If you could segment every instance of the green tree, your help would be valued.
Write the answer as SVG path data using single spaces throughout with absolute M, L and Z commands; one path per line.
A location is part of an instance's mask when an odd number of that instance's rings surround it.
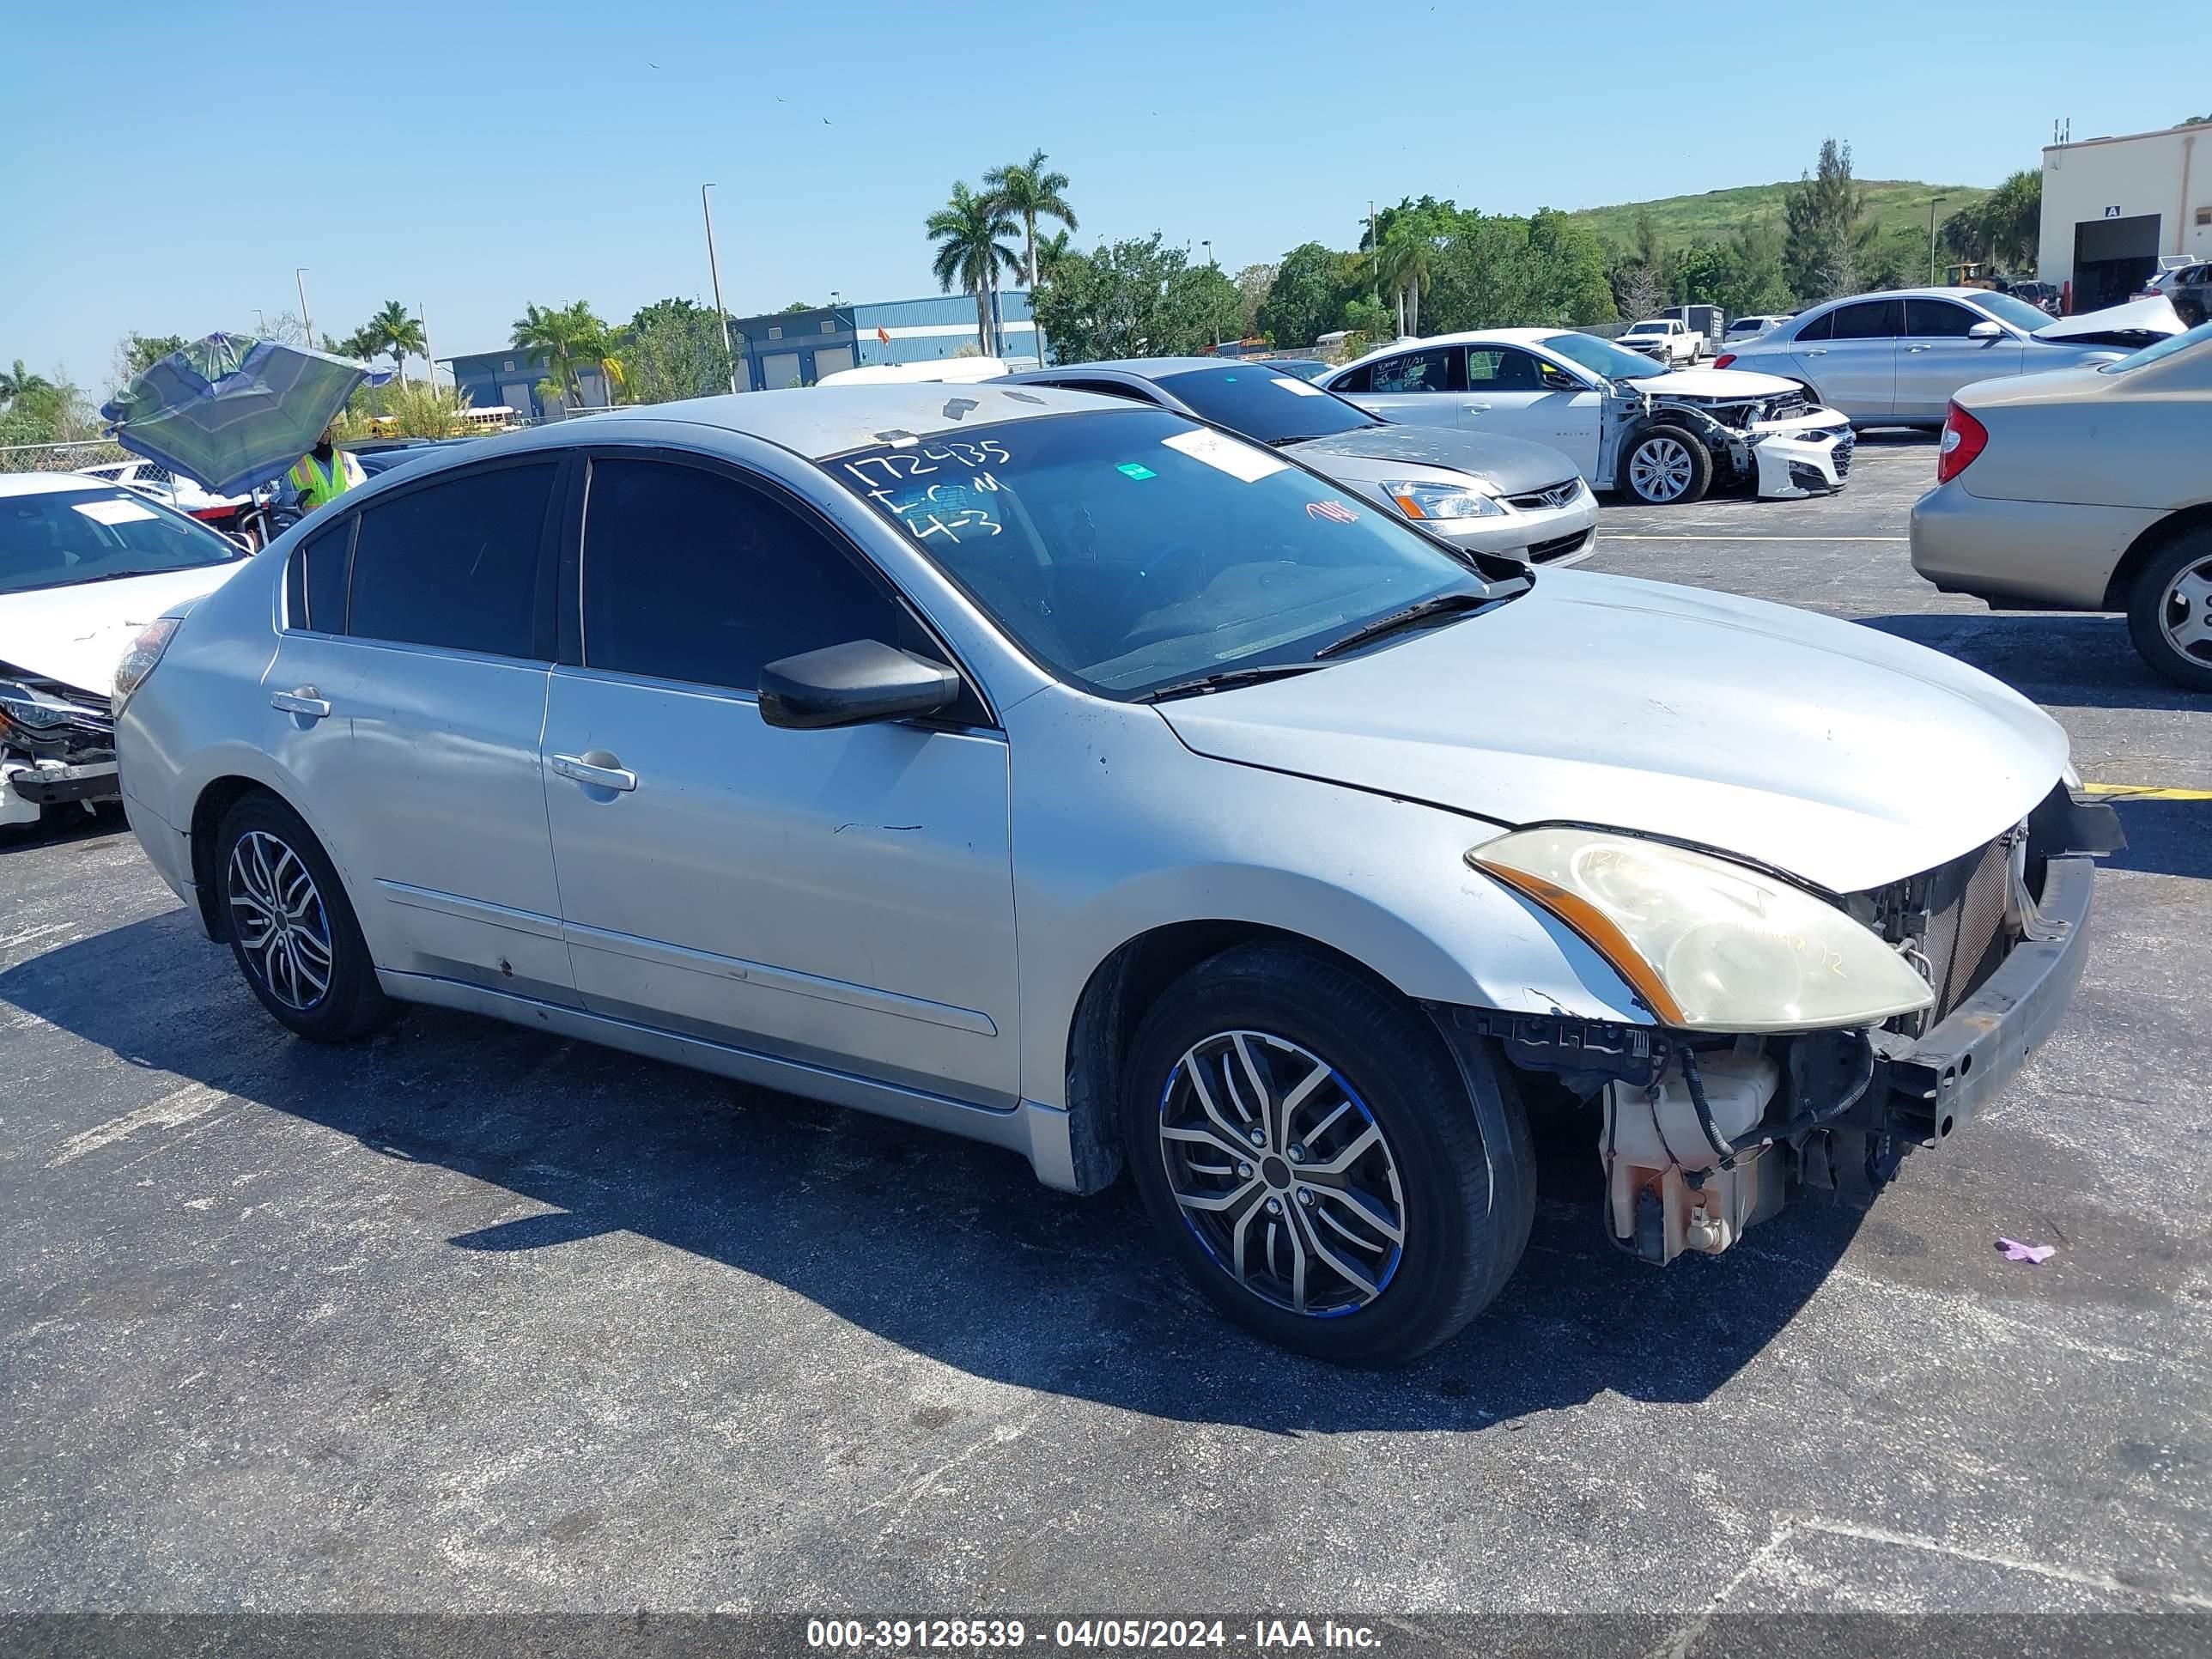
M 791 314 L 808 312 L 819 308 L 806 301 L 799 300 L 790 302 L 781 308 L 781 314 Z
M 1028 285 L 1034 289 L 1041 277 L 1037 227 L 1040 218 L 1057 219 L 1070 231 L 1079 228 L 1075 215 L 1063 196 L 1072 182 L 1066 174 L 1049 168 L 1046 152 L 1036 149 L 1027 161 L 994 168 L 983 175 L 983 188 L 989 200 L 1000 210 L 1014 216 L 1022 224 L 1024 238 L 1024 269 Z
M 118 381 L 126 380 L 143 371 L 162 358 L 181 349 L 187 343 L 183 337 L 173 335 L 148 337 L 133 331 L 125 335 L 117 347 L 116 374 Z
M 1237 272 L 1234 280 L 1239 293 L 1238 330 L 1240 337 L 1253 335 L 1257 330 L 1257 313 L 1268 297 L 1279 268 L 1274 264 L 1261 263 L 1248 265 Z
M 1148 237 L 1103 246 L 1089 254 L 1070 253 L 1055 263 L 1051 280 L 1035 291 L 1031 303 L 1037 319 L 1062 362 L 1158 355 L 1185 355 L 1205 350 L 1224 322 L 1233 319 L 1239 298 L 1233 283 L 1215 265 L 1191 266 L 1183 250 L 1165 246 L 1157 231 Z
M 621 368 L 617 356 L 620 336 L 594 313 L 586 301 L 578 301 L 566 307 L 542 308 L 532 303 L 513 326 L 509 341 L 515 348 L 543 356 L 550 371 L 539 391 L 566 404 L 571 398 L 579 407 L 584 399 L 580 372 L 585 367 L 598 363 L 607 380 L 611 394 L 621 380 Z
M 1546 324 L 1592 324 L 1613 320 L 1618 314 L 1606 276 L 1606 253 L 1603 241 L 1590 226 L 1556 210 L 1541 209 L 1528 220 L 1528 243 L 1534 262 L 1543 315 L 1533 320 Z
M 725 348 L 721 321 L 712 309 L 686 299 L 674 297 L 640 308 L 626 330 L 629 343 L 622 354 L 628 393 L 637 403 L 655 404 L 726 392 L 731 381 L 731 362 Z
M 1808 304 L 1860 290 L 1874 255 L 1878 227 L 1866 210 L 1864 191 L 1852 178 L 1850 146 L 1831 138 L 1824 140 L 1814 172 L 1785 191 L 1785 272 L 1797 299 Z
M 12 406 L 19 401 L 37 398 L 55 391 L 55 383 L 46 377 L 28 370 L 21 358 L 15 360 L 10 371 L 0 371 L 0 403 Z
M 944 292 L 951 293 L 957 286 L 974 297 L 976 306 L 979 353 L 991 356 L 991 299 L 1000 273 L 1019 274 L 1020 258 L 1001 239 L 1012 235 L 1016 225 L 1008 210 L 991 194 L 976 195 L 964 181 L 957 181 L 946 205 L 930 215 L 925 224 L 925 234 L 937 244 L 931 267 Z
M 1364 281 L 1347 285 L 1344 275 L 1345 257 L 1317 242 L 1309 242 L 1288 251 L 1280 262 L 1265 299 L 1255 307 L 1255 324 L 1260 332 L 1277 347 L 1308 346 L 1322 334 L 1342 327 L 1346 304 L 1366 289 Z
M 404 382 L 405 359 L 410 355 L 427 355 L 427 338 L 422 323 L 397 300 L 387 301 L 356 332 L 354 339 L 368 343 L 369 350 L 362 355 L 390 354 L 399 379 Z
M 1071 234 L 1066 228 L 1038 238 L 1036 252 L 1038 267 L 1038 280 L 1047 282 L 1050 281 L 1054 263 L 1072 252 Z

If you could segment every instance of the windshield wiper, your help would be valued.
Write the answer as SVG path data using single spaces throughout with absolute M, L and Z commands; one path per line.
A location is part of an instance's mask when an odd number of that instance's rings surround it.
M 1316 660 L 1328 659 L 1398 631 L 1437 619 L 1479 609 L 1492 602 L 1492 593 L 1458 591 L 1435 595 L 1376 619 L 1322 647 L 1315 654 Z
M 1135 701 L 1151 702 L 1204 694 L 1281 678 L 1316 672 L 1312 662 L 1291 662 L 1226 670 L 1172 683 L 1141 694 Z

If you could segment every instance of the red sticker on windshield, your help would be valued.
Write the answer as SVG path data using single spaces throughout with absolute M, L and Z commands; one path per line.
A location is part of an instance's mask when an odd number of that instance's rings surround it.
M 1358 515 L 1351 508 L 1334 500 L 1307 502 L 1305 509 L 1309 516 L 1317 520 L 1325 520 L 1344 524 L 1357 522 Z

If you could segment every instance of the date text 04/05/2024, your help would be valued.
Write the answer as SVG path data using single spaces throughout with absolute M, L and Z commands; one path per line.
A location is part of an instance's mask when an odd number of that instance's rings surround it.
M 1103 1653 L 1240 1646 L 1260 1650 L 1334 1649 L 1370 1651 L 1379 1647 L 1379 1633 L 1368 1626 L 1300 1619 L 1259 1619 L 1237 1626 L 1224 1620 L 1105 1619 L 1057 1620 L 1051 1627 L 1049 1644 L 1058 1649 Z M 809 1620 L 806 1629 L 807 1646 L 817 1650 L 1006 1650 L 1047 1644 L 1045 1627 L 1018 1620 L 991 1619 Z

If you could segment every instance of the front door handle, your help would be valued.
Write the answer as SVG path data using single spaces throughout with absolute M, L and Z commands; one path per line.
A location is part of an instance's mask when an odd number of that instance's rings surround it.
M 310 684 L 300 686 L 290 691 L 272 691 L 270 699 L 271 707 L 277 710 L 317 720 L 330 715 L 332 708 L 328 701 L 319 696 L 315 687 Z
M 1487 402 L 1477 401 L 1463 404 L 1462 407 L 1464 412 L 1480 414 L 1489 412 L 1493 405 Z
M 550 763 L 552 769 L 558 775 L 584 785 L 619 792 L 633 792 L 637 787 L 635 774 L 622 768 L 614 756 L 594 749 L 582 756 L 553 755 Z
M 1924 344 L 1916 344 L 1906 347 L 1907 354 L 1917 354 L 1925 352 L 1930 349 L 1930 346 Z
M 1815 356 L 1827 355 L 1827 348 L 1812 348 L 1808 349 L 1806 355 Z

